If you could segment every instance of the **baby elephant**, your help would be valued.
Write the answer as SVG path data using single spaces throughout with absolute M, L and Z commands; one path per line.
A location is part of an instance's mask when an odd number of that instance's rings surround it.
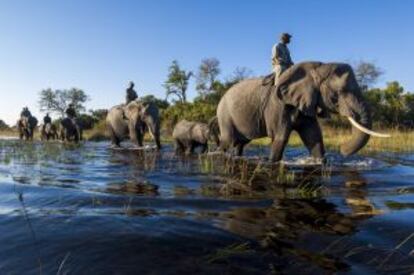
M 209 127 L 207 124 L 199 122 L 195 122 L 184 120 L 182 120 L 175 125 L 173 132 L 173 138 L 175 142 L 176 146 L 176 153 L 194 153 L 195 147 L 202 147 L 202 153 L 206 152 L 208 148 L 208 141 L 211 137 Z

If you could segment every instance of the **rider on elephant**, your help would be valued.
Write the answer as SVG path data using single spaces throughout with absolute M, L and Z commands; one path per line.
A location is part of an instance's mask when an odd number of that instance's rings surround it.
M 73 119 L 76 117 L 76 111 L 73 103 L 71 103 L 66 110 L 67 111 L 65 111 L 68 118 Z
M 28 108 L 29 107 L 24 107 L 20 114 L 21 118 L 25 117 L 27 118 L 31 117 L 31 113 Z
M 129 86 L 126 91 L 126 104 L 128 104 L 132 101 L 136 100 L 138 97 L 137 93 L 134 89 L 134 84 L 131 80 L 129 83 Z
M 51 117 L 50 118 L 49 113 L 47 113 L 45 117 L 43 119 L 44 125 L 45 125 L 52 122 Z
M 272 61 L 273 71 L 275 75 L 275 80 L 274 84 L 276 85 L 279 78 L 282 73 L 286 70 L 293 65 L 293 63 L 290 56 L 290 52 L 287 46 L 290 42 L 291 35 L 287 33 L 282 33 L 281 37 L 280 38 L 280 42 L 276 45 L 273 46 L 272 51 Z

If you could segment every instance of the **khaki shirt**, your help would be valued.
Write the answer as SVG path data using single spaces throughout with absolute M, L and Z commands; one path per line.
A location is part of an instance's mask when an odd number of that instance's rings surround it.
M 288 47 L 285 44 L 281 43 L 276 44 L 278 45 L 274 45 L 274 47 L 272 49 L 272 65 L 275 66 L 279 65 L 287 67 L 289 67 L 294 64 L 293 63 L 291 59 L 290 54 Z

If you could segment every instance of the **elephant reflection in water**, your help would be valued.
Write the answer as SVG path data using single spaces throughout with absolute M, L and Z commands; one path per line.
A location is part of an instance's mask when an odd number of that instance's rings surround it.
M 316 266 L 322 269 L 334 271 L 347 269 L 348 265 L 340 259 L 331 256 L 315 248 L 318 243 L 323 243 L 333 237 L 351 235 L 355 232 L 359 221 L 380 213 L 366 196 L 367 192 L 364 184 L 365 180 L 357 174 L 345 174 L 346 180 L 345 204 L 351 208 L 351 213 L 341 213 L 336 205 L 323 199 L 292 199 L 282 198 L 274 200 L 272 206 L 265 208 L 239 208 L 221 216 L 225 221 L 223 227 L 230 232 L 259 241 L 263 249 L 273 251 L 280 257 L 295 257 L 301 259 L 302 264 Z M 310 242 L 306 239 L 317 240 Z M 287 268 L 300 268 L 296 266 Z
M 375 215 L 383 214 L 382 210 L 376 208 L 374 204 L 369 200 L 368 196 L 368 192 L 366 186 L 367 182 L 358 172 L 354 171 L 345 174 L 346 180 L 345 184 L 346 188 L 345 199 L 346 204 L 350 207 L 352 211 L 352 215 L 355 217 L 361 217 L 361 218 L 374 216 Z
M 253 239 L 259 240 L 263 248 L 267 250 L 273 251 L 280 257 L 289 257 L 294 256 L 327 270 L 343 270 L 348 267 L 345 263 L 331 256 L 308 250 L 301 246 L 306 246 L 306 244 L 299 242 L 299 239 L 309 233 L 323 233 L 333 235 L 344 235 L 349 234 L 355 231 L 355 223 L 352 218 L 337 211 L 336 206 L 322 199 L 315 200 L 309 199 L 282 199 L 275 200 L 272 206 L 264 209 L 258 208 L 239 208 L 222 216 L 226 221 L 224 227 L 231 232 Z
M 112 151 L 110 162 L 112 163 L 125 165 L 131 167 L 130 172 L 134 174 L 139 174 L 143 171 L 151 171 L 155 169 L 157 161 L 162 156 L 158 151 L 150 150 L 136 150 L 132 151 L 128 150 L 121 150 L 119 151 Z

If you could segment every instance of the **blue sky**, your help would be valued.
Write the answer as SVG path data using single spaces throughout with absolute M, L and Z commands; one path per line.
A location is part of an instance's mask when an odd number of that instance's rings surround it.
M 386 81 L 399 80 L 407 90 L 414 91 L 413 65 L 414 59 L 414 1 L 356 0 L 340 1 L 293 1 L 174 0 L 129 1 L 103 0 L 39 1 L 1 0 L 0 6 L 0 118 L 9 123 L 14 123 L 22 107 L 27 105 L 39 116 L 37 100 L 39 91 L 45 88 L 60 89 L 75 87 L 82 88 L 92 97 L 87 104 L 87 108 L 108 108 L 123 101 L 127 81 L 134 80 L 139 95 L 151 93 L 161 98 L 166 95 L 161 83 L 166 80 L 167 69 L 172 60 L 177 59 L 185 69 L 196 70 L 202 58 L 215 57 L 221 61 L 222 77 L 230 74 L 238 66 L 248 67 L 257 75 L 269 73 L 271 47 L 277 40 L 280 33 L 286 31 L 293 34 L 291 53 L 295 62 L 310 60 L 351 62 L 360 60 L 373 61 L 384 70 L 385 74 L 378 85 L 382 87 Z M 196 93 L 193 85 L 188 92 L 191 99 Z

